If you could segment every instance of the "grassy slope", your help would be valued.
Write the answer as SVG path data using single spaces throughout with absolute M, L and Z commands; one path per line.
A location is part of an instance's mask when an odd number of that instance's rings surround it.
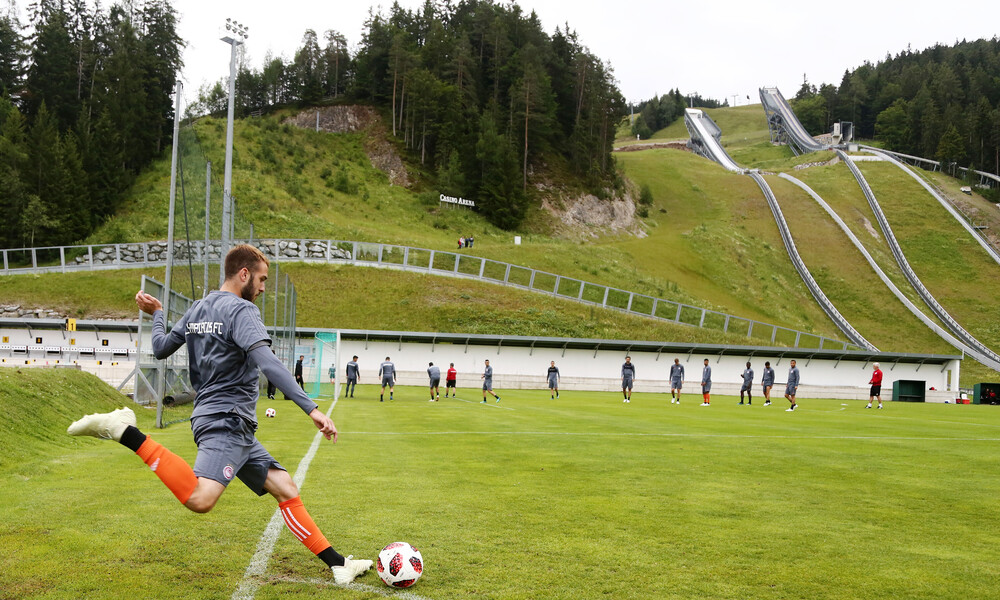
M 954 349 L 924 325 L 900 302 L 890 293 L 860 252 L 856 250 L 833 220 L 809 195 L 793 184 L 777 177 L 766 177 L 778 199 L 801 256 L 822 289 L 845 318 L 871 342 L 884 351 L 954 353 Z M 907 331 L 908 335 L 900 337 L 899 330 Z
M 902 248 L 914 270 L 934 296 L 959 323 L 988 346 L 1000 350 L 1000 323 L 996 318 L 995 298 L 1000 297 L 1000 268 L 948 212 L 914 180 L 892 164 L 862 163 L 861 167 L 884 211 Z
M 617 244 L 634 256 L 635 265 L 640 272 L 670 274 L 681 287 L 715 304 L 730 307 L 738 314 L 777 324 L 798 324 L 798 328 L 822 332 L 837 331 L 815 303 L 789 261 L 770 211 L 760 190 L 750 178 L 728 173 L 716 164 L 692 154 L 675 150 L 662 149 L 622 154 L 619 159 L 632 179 L 641 184 L 649 184 L 655 199 L 651 211 L 657 226 L 650 229 L 648 238 L 623 241 Z
M 342 434 L 338 444 L 322 443 L 301 489 L 312 517 L 341 552 L 369 558 L 386 542 L 403 539 L 420 546 L 428 568 L 413 592 L 429 598 L 530 598 L 542 590 L 550 598 L 827 598 L 834 600 L 874 597 L 948 600 L 997 597 L 999 571 L 992 557 L 1000 538 L 987 507 L 1000 493 L 1000 463 L 994 449 L 1000 414 L 991 408 L 889 403 L 886 411 L 866 411 L 859 402 L 811 400 L 790 417 L 761 407 L 737 407 L 732 397 L 716 397 L 710 412 L 691 402 L 671 407 L 663 394 L 638 394 L 626 409 L 612 394 L 567 392 L 556 402 L 533 390 L 505 392 L 502 408 L 452 400 L 428 405 L 422 388 L 398 388 L 394 403 L 373 402 L 375 387 L 359 386 L 357 399 L 340 401 L 332 413 Z M 67 423 L 77 415 L 115 406 L 115 392 L 89 389 L 80 374 L 48 388 L 44 371 L 37 377 L 0 380 L 2 404 L 26 422 L 26 428 L 0 438 L 9 447 L 35 443 L 33 454 L 18 456 L 16 472 L 0 468 L 0 598 L 133 598 L 139 589 L 145 597 L 202 599 L 230 597 L 240 581 L 275 506 L 234 483 L 211 514 L 195 515 L 184 510 L 140 461 L 118 445 L 101 440 L 60 438 Z M 330 573 L 283 528 L 256 598 L 376 598 L 375 591 L 329 588 Z M 315 435 L 313 425 L 287 402 L 277 402 L 278 419 L 263 419 L 257 436 L 277 459 L 294 470 Z M 183 423 L 154 433 L 157 440 L 190 462 L 196 455 L 189 428 Z M 36 418 L 37 401 L 61 399 L 47 419 Z M 61 445 L 33 442 L 28 431 L 40 429 Z M 139 427 L 151 431 L 152 414 L 140 410 Z M 476 390 L 460 389 L 462 399 L 476 400 Z M 373 572 L 360 581 L 381 588 Z

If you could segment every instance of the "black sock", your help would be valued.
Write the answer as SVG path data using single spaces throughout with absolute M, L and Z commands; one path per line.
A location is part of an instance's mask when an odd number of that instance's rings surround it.
M 331 546 L 322 551 L 317 555 L 328 567 L 339 566 L 343 566 L 345 563 L 345 558 L 334 550 Z
M 137 452 L 139 448 L 146 439 L 147 436 L 134 426 L 128 425 L 122 435 L 119 443 L 125 446 L 134 452 Z

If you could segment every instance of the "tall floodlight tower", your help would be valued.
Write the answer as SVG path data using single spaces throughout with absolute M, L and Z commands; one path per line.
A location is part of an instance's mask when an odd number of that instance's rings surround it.
M 220 242 L 220 260 L 224 261 L 229 248 L 231 231 L 233 226 L 234 215 L 232 197 L 232 153 L 234 129 L 234 106 L 237 50 L 248 37 L 248 27 L 239 23 L 232 19 L 226 18 L 226 30 L 231 33 L 220 39 L 231 45 L 231 54 L 226 144 L 221 235 Z M 219 284 L 224 283 L 224 265 L 220 264 Z

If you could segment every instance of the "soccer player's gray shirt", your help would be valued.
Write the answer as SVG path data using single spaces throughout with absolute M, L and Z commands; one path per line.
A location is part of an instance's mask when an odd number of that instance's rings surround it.
M 153 325 L 153 344 L 158 356 L 168 356 L 183 344 L 187 344 L 190 379 L 196 393 L 192 418 L 210 415 L 233 413 L 251 423 L 256 423 L 256 407 L 259 376 L 256 368 L 247 356 L 252 348 L 270 345 L 271 340 L 262 322 L 258 308 L 252 303 L 229 292 L 212 291 L 206 298 L 196 301 L 167 334 L 165 330 L 165 318 L 162 311 L 155 311 Z M 318 406 L 303 393 L 289 397 L 308 414 Z M 167 349 L 166 354 L 161 354 L 160 349 Z
M 705 365 L 703 371 L 702 381 L 707 384 L 711 383 L 711 375 L 712 371 L 710 366 Z
M 379 375 L 382 379 L 392 378 L 394 374 L 394 363 L 386 361 L 380 364 Z
M 787 388 L 793 388 L 799 386 L 800 376 L 798 367 L 790 367 L 787 383 Z
M 621 373 L 621 377 L 626 380 L 634 379 L 635 374 L 635 370 L 634 363 L 627 362 L 623 364 Z
M 492 366 L 486 366 L 484 372 L 484 378 L 487 382 L 492 380 L 493 370 Z
M 748 367 L 742 374 L 743 378 L 743 386 L 748 387 L 752 385 L 752 381 L 754 376 L 754 371 Z
M 359 367 L 357 362 L 352 360 L 346 364 L 346 375 L 348 379 L 357 379 L 359 375 Z
M 556 385 L 561 376 L 558 367 L 550 366 L 547 372 L 547 378 L 550 385 Z
M 427 369 L 428 376 L 432 380 L 440 380 L 441 373 L 440 372 L 440 368 L 436 366 L 432 366 Z
M 677 364 L 673 364 L 670 369 L 670 378 L 672 382 L 676 382 L 681 381 L 684 377 L 684 369 L 683 365 Z
M 773 369 L 769 367 L 764 369 L 762 379 L 762 385 L 767 386 L 772 386 L 774 383 L 775 374 Z

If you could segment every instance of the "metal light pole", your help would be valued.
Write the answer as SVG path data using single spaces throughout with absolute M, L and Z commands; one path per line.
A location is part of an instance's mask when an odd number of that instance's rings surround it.
M 234 20 L 226 18 L 226 30 L 233 33 L 220 39 L 231 45 L 231 53 L 227 128 L 224 179 L 222 221 L 220 247 L 220 275 L 219 280 L 220 288 L 224 281 L 224 261 L 229 248 L 229 241 L 233 216 L 231 192 L 233 131 L 234 127 L 234 106 L 237 50 L 248 36 L 248 27 L 240 24 Z

